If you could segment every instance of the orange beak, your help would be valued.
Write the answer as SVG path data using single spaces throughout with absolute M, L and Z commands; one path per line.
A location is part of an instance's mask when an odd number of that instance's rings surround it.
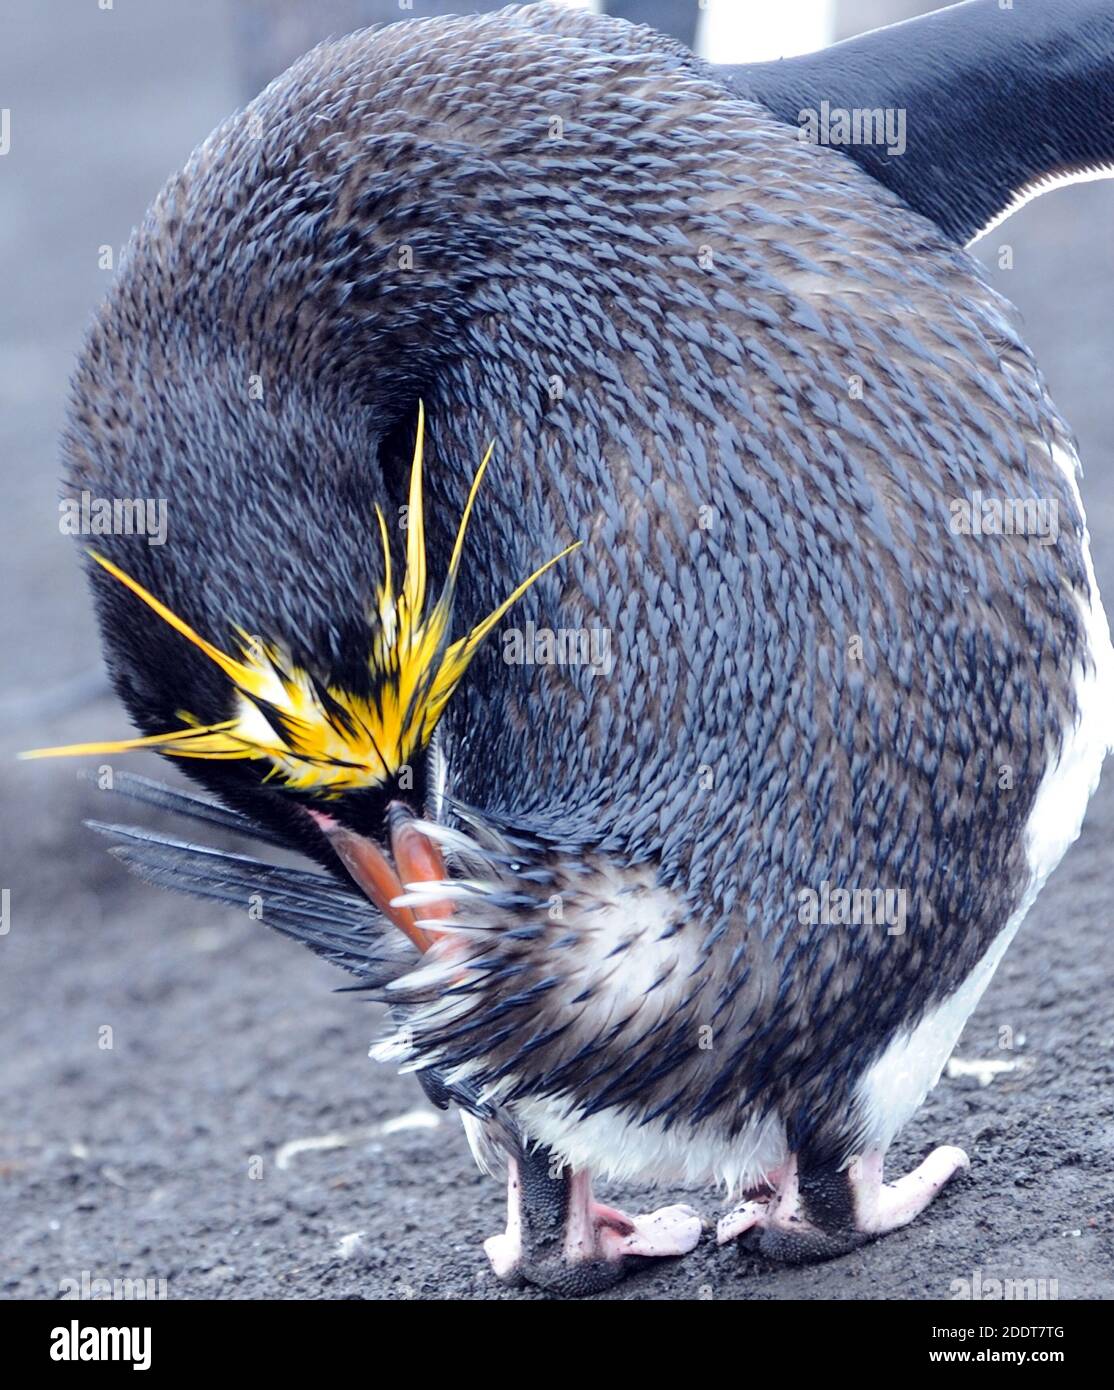
M 314 811 L 310 813 L 355 881 L 386 917 L 423 953 L 448 934 L 429 929 L 428 918 L 451 918 L 454 907 L 449 899 L 435 899 L 424 906 L 421 926 L 410 906 L 394 906 L 394 900 L 402 896 L 414 884 L 445 881 L 446 870 L 439 847 L 414 827 L 412 812 L 400 802 L 394 802 L 388 807 L 393 864 L 375 842 L 341 825 L 330 817 Z

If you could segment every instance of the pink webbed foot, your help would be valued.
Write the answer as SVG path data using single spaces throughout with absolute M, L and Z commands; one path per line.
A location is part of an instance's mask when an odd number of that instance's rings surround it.
M 565 1254 L 570 1261 L 602 1260 L 610 1264 L 620 1263 L 630 1256 L 647 1258 L 683 1256 L 691 1251 L 699 1241 L 702 1221 L 692 1207 L 682 1204 L 661 1208 L 652 1213 L 632 1217 L 616 1209 L 592 1201 L 589 1176 L 584 1172 L 571 1175 L 573 1188 L 583 1185 L 587 1200 L 581 1207 L 585 1218 L 576 1224 L 570 1223 L 566 1233 Z
M 941 1146 L 931 1152 L 917 1168 L 893 1183 L 882 1182 L 882 1155 L 875 1153 L 866 1155 L 852 1167 L 852 1179 L 856 1184 L 856 1211 L 861 1230 L 872 1236 L 884 1234 L 908 1224 L 924 1209 L 955 1174 L 970 1168 L 970 1160 L 964 1151 L 954 1146 Z
M 701 1236 L 701 1220 L 692 1208 L 682 1205 L 667 1207 L 648 1215 L 633 1217 L 592 1200 L 590 1175 L 556 1167 L 548 1151 L 535 1149 L 510 1161 L 508 1180 L 508 1224 L 506 1232 L 485 1240 L 485 1249 L 497 1277 L 510 1284 L 532 1283 L 564 1296 L 583 1296 L 611 1286 L 647 1258 L 682 1256 L 693 1249 Z
M 788 1163 L 771 1195 L 745 1200 L 721 1218 L 717 1226 L 717 1242 L 724 1245 L 752 1230 L 758 1232 L 758 1247 L 763 1254 L 788 1262 L 799 1263 L 830 1259 L 911 1222 L 928 1205 L 952 1176 L 970 1165 L 964 1151 L 948 1145 L 935 1150 L 912 1172 L 891 1185 L 882 1181 L 882 1154 L 874 1150 L 853 1161 L 846 1170 L 822 1170 L 802 1175 L 796 1156 Z

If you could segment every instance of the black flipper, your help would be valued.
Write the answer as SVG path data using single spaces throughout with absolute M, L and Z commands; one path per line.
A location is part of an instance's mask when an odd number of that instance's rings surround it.
M 247 911 L 258 895 L 261 921 L 360 978 L 360 988 L 377 989 L 412 966 L 414 958 L 382 915 L 363 894 L 327 874 L 301 868 L 270 864 L 255 858 L 181 840 L 144 829 L 89 820 L 87 826 L 117 842 L 110 852 L 146 882 Z M 109 793 L 283 849 L 281 838 L 238 813 L 209 798 L 129 773 L 117 773 Z
M 359 983 L 351 988 L 376 994 L 416 964 L 417 954 L 365 896 L 328 875 L 296 867 L 269 864 L 258 859 L 184 841 L 142 829 L 89 820 L 87 826 L 117 842 L 110 852 L 147 883 L 246 910 L 258 894 L 261 908 L 259 920 L 357 977 Z M 245 817 L 205 797 L 132 774 L 117 773 L 110 793 L 281 848 L 284 841 Z M 444 1110 L 452 1102 L 482 1118 L 490 1118 L 493 1112 L 466 1082 L 447 1083 L 435 1069 L 423 1068 L 416 1075 L 431 1103 Z
M 289 848 L 282 837 L 235 811 L 210 798 L 188 790 L 172 788 L 151 779 L 128 772 L 115 772 L 112 787 L 104 789 L 111 794 L 117 795 L 241 835 L 247 838 L 281 848 Z M 95 780 L 90 773 L 87 780 Z
M 853 38 L 815 54 L 768 63 L 717 68 L 735 92 L 760 102 L 782 119 L 800 129 L 802 110 L 845 109 L 905 111 L 905 152 L 889 155 L 884 144 L 852 144 L 839 147 L 875 178 L 961 243 L 967 244 L 1045 185 L 1088 174 L 1114 174 L 1114 3 L 1110 0 L 1018 0 L 1013 8 L 1001 9 L 997 0 L 972 1 Z
M 146 882 L 247 911 L 254 897 L 259 897 L 261 922 L 295 939 L 338 966 L 359 977 L 362 988 L 383 986 L 414 964 L 414 958 L 394 949 L 395 935 L 377 909 L 361 894 L 348 891 L 332 877 L 302 869 L 269 864 L 256 859 L 182 841 L 139 828 L 88 821 L 89 827 L 117 842 L 111 853 Z

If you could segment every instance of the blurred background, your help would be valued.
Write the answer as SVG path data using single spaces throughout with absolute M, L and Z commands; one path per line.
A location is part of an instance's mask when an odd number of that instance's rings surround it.
M 507 1297 L 488 1275 L 478 1242 L 503 1226 L 500 1186 L 475 1173 L 456 1117 L 433 1114 L 416 1084 L 366 1061 L 375 1012 L 332 988 L 344 982 L 333 970 L 239 914 L 215 911 L 137 884 L 107 856 L 82 818 L 120 815 L 73 762 L 15 763 L 17 749 L 128 732 L 101 672 L 94 624 L 71 542 L 58 531 L 56 448 L 71 362 L 128 235 L 163 182 L 216 123 L 319 38 L 373 22 L 498 6 L 391 0 L 142 0 L 5 0 L 0 17 L 0 106 L 9 112 L 10 147 L 0 158 L 0 471 L 3 505 L 0 748 L 5 913 L 0 931 L 0 1297 L 57 1297 L 65 1279 L 139 1277 L 166 1281 L 168 1296 Z M 1036 907 L 960 1044 L 960 1057 L 1009 1062 L 984 1086 L 986 1072 L 946 1077 L 901 1141 L 893 1161 L 907 1165 L 937 1141 L 963 1144 L 975 1159 L 973 1175 L 908 1231 L 830 1265 L 791 1271 L 709 1248 L 619 1287 L 615 1298 L 948 1297 L 951 1280 L 972 1275 L 1057 1279 L 1060 1298 L 1111 1295 L 1114 1037 L 1112 974 L 1114 776 L 1108 772 L 1076 845 Z M 976 248 L 995 285 L 1018 306 L 1057 403 L 1078 434 L 1097 574 L 1109 601 L 1114 593 L 1114 403 L 1109 386 L 1114 329 L 1114 184 L 1091 182 L 1034 202 Z M 610 12 L 651 22 L 723 63 L 790 55 L 932 7 L 898 0 L 710 0 L 608 0 Z M 173 779 L 174 770 L 135 758 L 127 765 Z M 714 1195 L 704 1192 L 697 1205 L 714 1216 Z

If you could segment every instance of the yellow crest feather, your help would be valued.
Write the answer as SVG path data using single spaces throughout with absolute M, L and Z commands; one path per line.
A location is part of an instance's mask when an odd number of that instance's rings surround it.
M 375 693 L 371 699 L 321 686 L 274 647 L 259 644 L 240 631 L 241 655 L 235 658 L 207 641 L 136 581 L 103 556 L 92 554 L 95 561 L 223 670 L 237 691 L 240 706 L 234 718 L 205 726 L 185 712 L 178 713 L 186 727 L 154 736 L 33 750 L 20 755 L 27 758 L 111 754 L 146 748 L 185 758 L 268 760 L 287 786 L 332 797 L 346 790 L 381 785 L 425 745 L 478 647 L 504 614 L 540 576 L 580 544 L 575 541 L 524 580 L 499 606 L 461 639 L 448 643 L 456 583 L 469 519 L 494 446 L 488 449 L 474 477 L 457 532 L 442 593 L 427 613 L 424 608 L 427 576 L 422 482 L 424 410 L 420 404 L 409 494 L 406 571 L 400 593 L 394 593 L 386 518 L 376 507 L 383 556 L 384 580 L 377 597 L 379 627 L 369 655 Z

